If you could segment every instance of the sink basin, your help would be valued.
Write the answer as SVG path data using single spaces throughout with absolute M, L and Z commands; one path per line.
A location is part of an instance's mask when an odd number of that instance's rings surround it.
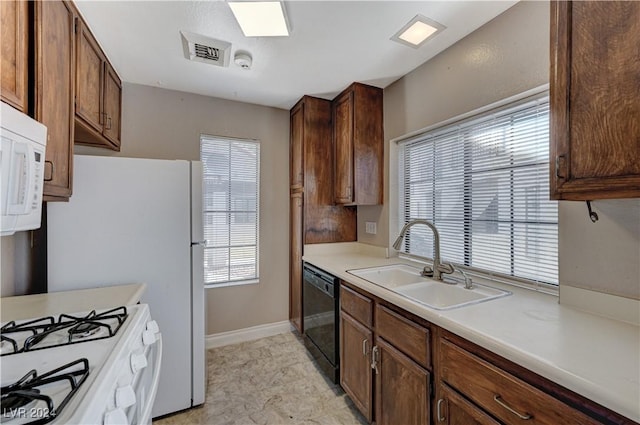
M 395 289 L 396 293 L 400 294 L 427 306 L 439 310 L 447 310 L 461 307 L 511 295 L 511 292 L 480 284 L 474 283 L 472 289 L 466 289 L 462 283 L 452 284 L 430 280 L 428 281 L 405 286 Z
M 420 275 L 422 269 L 402 264 L 396 264 L 392 265 L 350 270 L 346 272 L 388 289 L 396 288 L 401 286 L 423 282 L 428 282 L 428 279 Z
M 436 310 L 448 310 L 508 296 L 511 292 L 485 285 L 474 283 L 472 289 L 466 289 L 462 283 L 449 284 L 420 276 L 422 269 L 402 264 L 395 264 L 386 266 L 349 270 L 348 273 L 393 291 L 398 294 Z M 447 276 L 446 280 L 451 279 Z

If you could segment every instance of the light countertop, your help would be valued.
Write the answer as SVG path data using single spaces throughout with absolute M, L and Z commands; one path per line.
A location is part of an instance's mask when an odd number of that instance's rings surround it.
M 640 327 L 635 325 L 594 315 L 559 304 L 556 296 L 493 282 L 489 285 L 512 291 L 510 296 L 452 310 L 442 311 L 431 309 L 382 287 L 352 275 L 346 270 L 401 263 L 416 265 L 410 261 L 398 258 L 388 258 L 373 249 L 328 249 L 305 246 L 304 260 L 370 293 L 388 301 L 428 321 L 477 344 L 612 410 L 640 423 Z
M 8 297 L 0 297 L 0 321 L 4 323 L 11 320 L 22 320 L 46 316 L 54 316 L 64 313 L 82 312 L 136 304 L 140 299 L 146 288 L 146 284 L 130 284 L 115 286 L 40 294 Z

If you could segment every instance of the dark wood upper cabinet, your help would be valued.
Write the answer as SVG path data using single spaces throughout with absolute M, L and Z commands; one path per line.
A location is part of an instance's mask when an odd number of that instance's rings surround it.
M 377 205 L 383 203 L 383 169 L 384 165 L 383 116 L 383 93 L 382 89 L 358 83 L 353 83 L 333 100 L 332 104 L 333 116 L 333 131 L 335 159 L 334 166 L 334 196 L 336 204 L 355 205 Z
M 290 188 L 292 192 L 300 191 L 304 193 L 304 217 L 303 240 L 304 244 L 355 241 L 357 237 L 356 210 L 335 205 L 333 201 L 333 157 L 331 125 L 331 101 L 308 96 L 304 96 L 290 111 Z
M 103 95 L 103 84 L 102 86 L 104 68 L 103 64 L 104 58 L 100 48 L 95 40 L 85 25 L 80 22 L 77 29 L 76 82 L 76 120 L 80 120 L 87 126 L 98 132 L 102 132 L 103 118 L 101 107 Z
M 79 18 L 77 30 L 77 52 L 75 64 L 76 70 L 76 79 L 75 142 L 79 144 L 106 148 L 119 151 L 121 142 L 121 81 L 106 58 L 99 45 L 85 23 Z
M 73 5 L 67 1 L 53 0 L 33 2 L 35 43 L 34 49 L 35 85 L 35 105 L 34 118 L 47 127 L 47 141 L 43 192 L 45 201 L 61 201 L 68 200 L 72 192 L 72 172 L 74 129 L 75 41 L 75 15 Z
M 640 41 L 640 2 L 624 1 L 551 1 L 551 46 L 550 97 L 551 107 L 550 182 L 552 199 L 583 200 L 640 197 Z
M 2 0 L 0 4 L 1 45 L 0 86 L 0 92 L 1 100 L 27 114 L 28 82 L 28 12 L 28 4 L 26 0 Z
M 290 185 L 292 190 L 302 188 L 304 183 L 303 164 L 304 157 L 303 144 L 305 133 L 304 135 L 305 102 L 299 101 L 290 112 Z
M 104 80 L 104 113 L 105 118 L 103 135 L 119 150 L 121 141 L 121 104 L 122 88 L 121 81 L 109 63 L 105 61 Z

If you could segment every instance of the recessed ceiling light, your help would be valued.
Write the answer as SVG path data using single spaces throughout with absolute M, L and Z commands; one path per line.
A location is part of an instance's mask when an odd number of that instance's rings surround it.
M 275 1 L 229 1 L 228 3 L 243 32 L 246 37 L 275 36 L 288 36 L 289 32 L 283 2 Z
M 445 26 L 435 21 L 418 14 L 410 21 L 390 39 L 414 48 L 418 48 L 428 40 L 446 28 Z

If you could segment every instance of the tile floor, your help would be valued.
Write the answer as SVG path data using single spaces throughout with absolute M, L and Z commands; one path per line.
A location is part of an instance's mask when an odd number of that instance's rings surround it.
M 317 370 L 300 337 L 292 333 L 288 333 L 252 341 L 208 350 L 208 388 L 204 405 L 152 422 L 156 425 L 191 424 L 232 425 L 281 425 L 295 424 L 344 425 L 365 425 L 365 421 L 339 386 L 330 382 Z

